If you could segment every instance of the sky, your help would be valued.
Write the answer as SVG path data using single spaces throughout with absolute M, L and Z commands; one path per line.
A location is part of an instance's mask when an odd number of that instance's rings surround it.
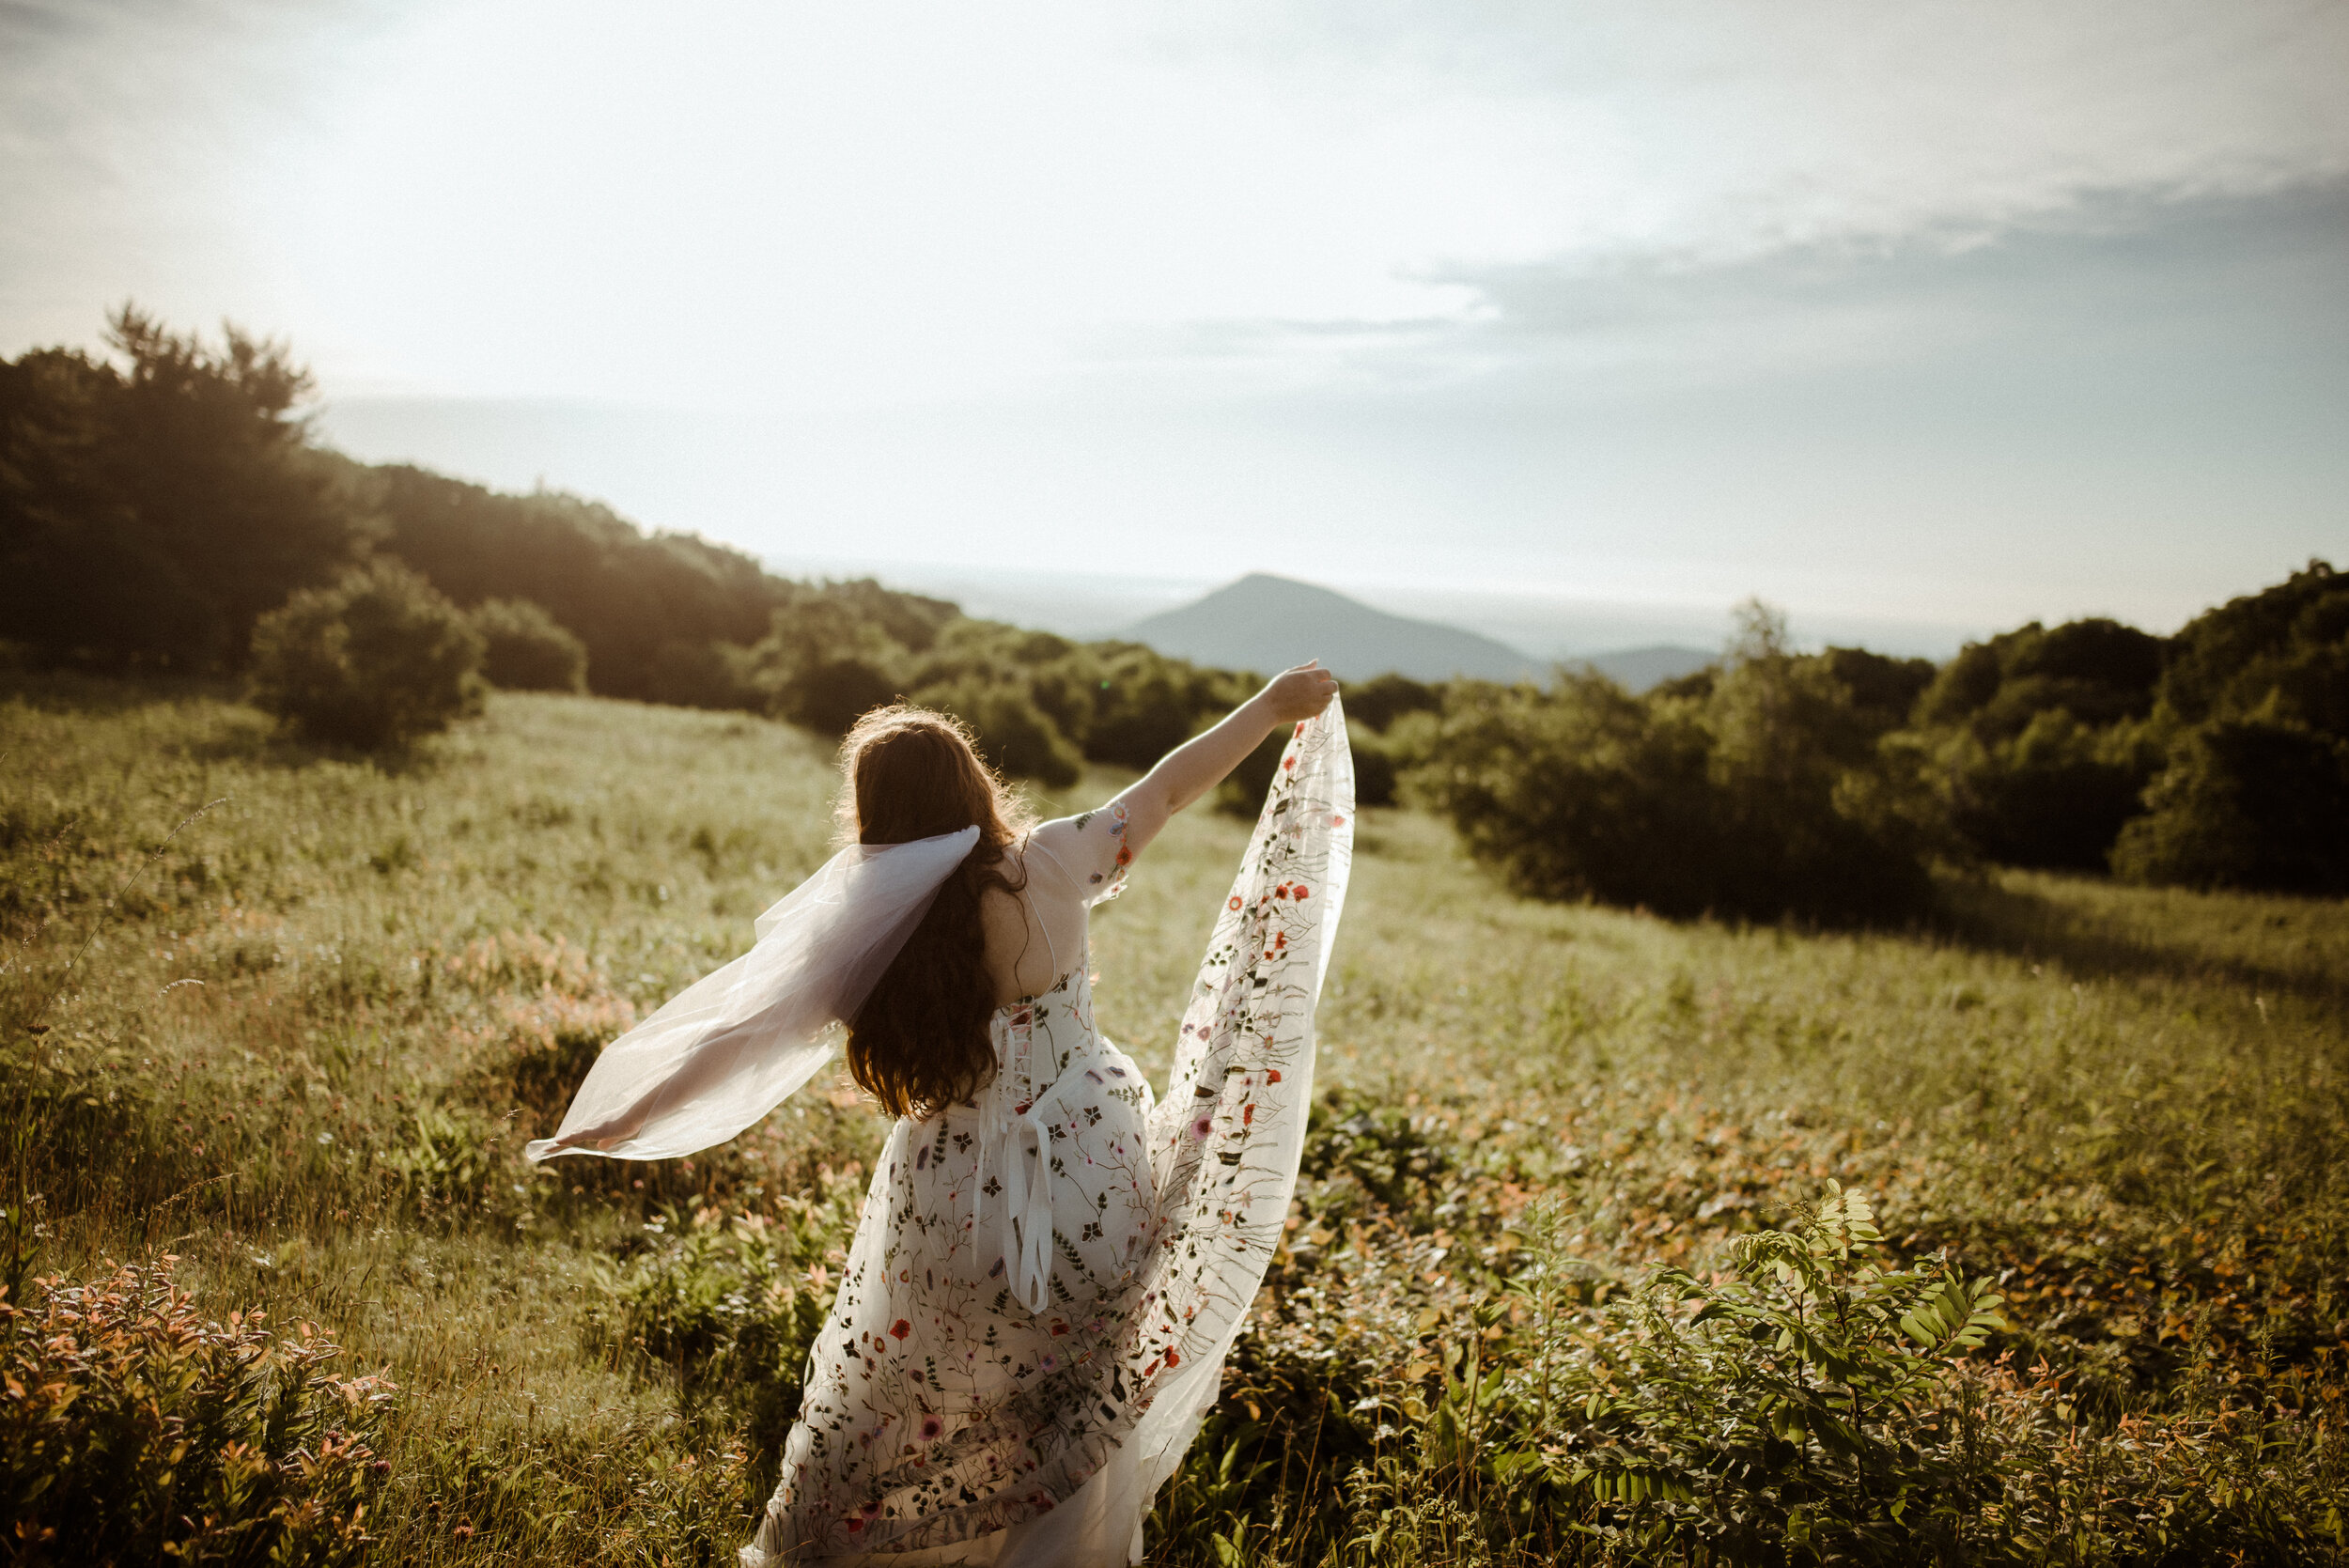
M 1094 629 L 1250 570 L 1281 571 L 1478 625 L 1542 653 L 1703 633 L 1747 594 L 1786 607 L 1798 629 L 1926 652 L 2020 620 L 2108 613 L 2162 630 L 2317 556 L 2349 558 L 2349 5 L 2273 0 L 1883 5 L 1828 0 L 1470 3 L 804 4 L 762 0 L 0 0 L 0 350 L 97 342 L 106 309 L 131 298 L 183 326 L 235 322 L 288 340 L 319 377 L 320 433 L 356 456 L 600 496 L 649 526 L 695 530 L 800 571 L 866 572 Z

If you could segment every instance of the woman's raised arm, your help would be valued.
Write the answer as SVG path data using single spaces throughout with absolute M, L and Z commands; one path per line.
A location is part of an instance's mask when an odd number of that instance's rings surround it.
M 1046 823 L 1036 830 L 1034 840 L 1081 902 L 1097 903 L 1117 893 L 1130 861 L 1154 839 L 1171 816 L 1209 791 L 1276 728 L 1319 715 L 1338 690 L 1335 678 L 1313 662 L 1285 671 L 1212 727 L 1167 753 L 1142 778 L 1101 809 Z
M 1216 786 L 1275 728 L 1310 719 L 1323 711 L 1339 688 L 1335 677 L 1314 661 L 1283 672 L 1215 725 L 1170 752 L 1140 780 L 1118 797 L 1128 809 L 1126 837 L 1129 851 L 1138 854 L 1159 832 L 1173 815 L 1188 807 Z

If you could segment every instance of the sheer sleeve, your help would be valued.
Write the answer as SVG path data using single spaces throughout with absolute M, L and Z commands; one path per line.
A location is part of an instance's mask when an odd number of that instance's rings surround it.
M 1087 906 L 1104 902 L 1121 893 L 1133 855 L 1127 837 L 1130 813 L 1123 796 L 1094 811 L 1048 822 L 1034 830 L 1034 841 L 1045 849 L 1050 861 L 1071 882 L 1077 894 Z

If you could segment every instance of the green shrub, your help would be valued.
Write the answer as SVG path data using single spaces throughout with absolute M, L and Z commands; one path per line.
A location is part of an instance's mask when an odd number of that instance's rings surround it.
M 1213 800 L 1215 810 L 1252 820 L 1260 813 L 1292 732 L 1287 726 L 1279 726 L 1253 748 L 1219 784 Z
M 2102 618 L 2070 622 L 2046 630 L 2035 622 L 1981 644 L 1970 644 L 1938 672 L 1918 700 L 1916 717 L 1921 726 L 1968 724 L 1988 739 L 2019 734 L 2038 713 L 2061 708 L 2092 727 L 2147 715 L 2163 672 L 2165 646 L 2162 638 Z
M 308 425 L 299 412 L 315 385 L 283 345 L 226 327 L 218 346 L 180 334 L 127 303 L 108 318 L 112 362 L 64 349 L 35 349 L 0 365 L 0 632 L 59 662 L 199 671 L 241 664 L 257 618 L 298 589 L 329 580 L 360 551 L 370 509 L 335 459 L 307 444 Z
M 313 737 L 373 750 L 396 747 L 440 729 L 479 705 L 482 638 L 458 609 L 412 570 L 380 559 L 327 588 L 302 590 L 255 626 L 251 693 L 257 705 Z
M 393 1387 L 378 1377 L 334 1378 L 327 1369 L 339 1348 L 305 1327 L 290 1338 L 264 1329 L 260 1312 L 208 1324 L 171 1279 L 169 1259 L 156 1267 L 127 1266 L 89 1284 L 40 1280 L 28 1305 L 0 1304 L 0 1364 L 7 1379 L 0 1404 L 0 1516 L 8 1520 L 8 1560 L 23 1565 L 168 1561 L 266 1565 L 356 1563 L 370 1545 L 363 1521 L 387 1467 L 374 1456 Z
M 856 1209 L 852 1184 L 832 1184 L 820 1200 L 786 1199 L 775 1214 L 745 1213 L 730 1219 L 711 1209 L 687 1216 L 671 1209 L 647 1227 L 661 1239 L 612 1279 L 599 1331 L 646 1365 L 664 1368 L 677 1378 L 680 1399 L 689 1409 L 713 1402 L 748 1421 L 755 1441 L 770 1451 L 779 1446 L 800 1406 L 806 1357 L 824 1321 L 832 1296 L 826 1264 L 853 1232 Z
M 2146 797 L 2151 812 L 2127 825 L 2112 853 L 2113 870 L 2136 882 L 2332 894 L 2349 893 L 2349 744 L 2298 725 L 2259 721 L 2219 721 L 2187 733 Z
M 482 674 L 493 685 L 505 690 L 581 692 L 586 690 L 587 652 L 584 644 L 540 606 L 524 598 L 486 599 L 472 611 L 470 619 L 485 643 Z

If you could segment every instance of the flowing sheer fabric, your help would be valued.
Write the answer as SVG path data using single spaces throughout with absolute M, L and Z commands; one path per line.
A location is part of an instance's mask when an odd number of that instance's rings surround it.
M 926 911 L 941 883 L 968 856 L 980 832 L 975 826 L 952 834 L 891 846 L 850 846 L 757 919 L 752 951 L 700 980 L 608 1047 L 594 1063 L 553 1138 L 529 1142 L 525 1152 L 534 1162 L 574 1152 L 644 1160 L 685 1156 L 727 1141 L 763 1118 L 820 1068 L 835 1049 L 837 1026 L 858 1009 Z
M 882 1151 L 832 1311 L 810 1355 L 803 1409 L 786 1444 L 780 1483 L 742 1562 L 1110 1568 L 1140 1560 L 1143 1516 L 1216 1396 L 1223 1359 L 1268 1266 L 1294 1191 L 1313 1083 L 1315 1007 L 1348 878 L 1354 785 L 1342 713 L 1336 706 L 1296 729 L 1215 930 L 1183 1023 L 1168 1094 L 1156 1099 L 1130 1058 L 1098 1034 L 1081 953 L 1059 984 L 994 1015 L 997 1076 L 976 1097 L 924 1121 L 899 1120 Z M 1090 902 L 1114 893 L 1127 862 L 1122 806 L 1043 825 L 1031 840 L 1030 877 L 1058 875 Z

